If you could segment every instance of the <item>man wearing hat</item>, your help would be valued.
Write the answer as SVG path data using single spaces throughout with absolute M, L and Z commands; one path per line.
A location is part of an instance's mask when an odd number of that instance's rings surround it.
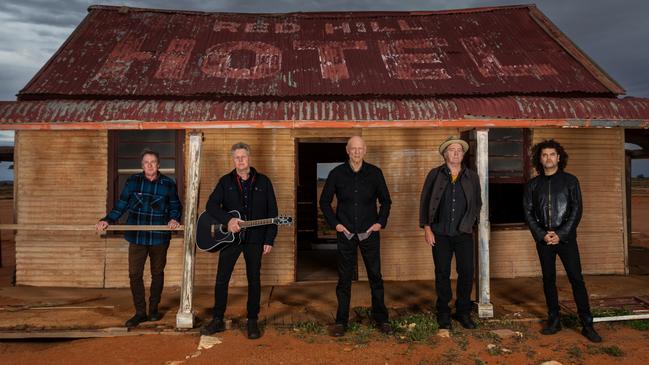
M 468 143 L 452 135 L 439 146 L 439 152 L 443 157 L 445 162 L 428 173 L 421 193 L 419 223 L 420 227 L 424 229 L 426 243 L 431 246 L 435 268 L 435 279 L 437 299 L 436 305 L 438 325 L 442 329 L 451 329 L 451 319 L 449 303 L 452 298 L 450 279 L 452 256 L 456 256 L 456 270 L 458 274 L 456 294 L 456 319 L 465 328 L 472 329 L 477 327 L 470 317 L 472 306 L 470 298 L 473 284 L 474 268 L 474 243 L 472 233 L 482 204 L 481 197 L 481 190 L 477 173 L 465 167 L 462 163 L 464 155 L 469 149 Z

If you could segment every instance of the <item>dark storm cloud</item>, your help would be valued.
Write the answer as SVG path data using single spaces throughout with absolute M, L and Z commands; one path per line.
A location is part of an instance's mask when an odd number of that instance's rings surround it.
M 627 90 L 629 95 L 649 97 L 649 49 L 646 45 L 649 32 L 649 2 L 642 0 L 616 1 L 602 0 L 542 0 L 537 2 L 540 9 L 585 52 Z M 15 95 L 52 55 L 87 14 L 87 8 L 92 2 L 80 0 L 6 0 L 0 3 L 0 21 L 4 24 L 0 29 L 0 100 L 15 100 Z M 349 11 L 356 10 L 430 10 L 501 5 L 525 3 L 525 1 L 494 1 L 460 0 L 452 1 L 344 0 L 325 1 L 321 0 L 265 0 L 179 1 L 145 0 L 141 1 L 102 1 L 101 4 L 172 9 L 181 9 L 205 11 L 241 12 Z

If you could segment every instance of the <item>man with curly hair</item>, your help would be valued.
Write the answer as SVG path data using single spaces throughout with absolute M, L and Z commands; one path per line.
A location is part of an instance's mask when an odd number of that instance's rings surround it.
M 546 140 L 533 146 L 532 161 L 538 175 L 528 182 L 524 198 L 525 219 L 534 238 L 542 270 L 544 292 L 548 309 L 548 321 L 540 332 L 544 335 L 556 334 L 561 328 L 556 280 L 556 256 L 558 255 L 562 262 L 572 287 L 573 295 L 582 325 L 582 335 L 593 342 L 602 342 L 601 338 L 593 327 L 593 319 L 590 309 L 588 296 L 582 272 L 576 236 L 577 227 L 582 215 L 582 199 L 578 178 L 564 171 L 568 160 L 568 155 L 560 144 L 553 140 Z

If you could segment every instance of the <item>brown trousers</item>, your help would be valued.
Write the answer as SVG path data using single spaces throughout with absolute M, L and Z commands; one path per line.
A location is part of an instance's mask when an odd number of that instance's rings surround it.
M 151 283 L 149 302 L 149 310 L 157 310 L 164 284 L 164 271 L 169 243 L 151 246 L 134 244 L 129 244 L 129 254 L 128 258 L 129 264 L 129 273 L 130 285 L 136 313 L 142 315 L 146 315 L 145 289 L 143 279 L 143 273 L 147 255 L 150 259 Z

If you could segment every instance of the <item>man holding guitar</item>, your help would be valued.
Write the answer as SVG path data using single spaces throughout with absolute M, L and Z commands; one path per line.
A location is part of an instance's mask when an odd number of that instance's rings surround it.
M 201 329 L 201 334 L 208 335 L 225 330 L 224 316 L 226 308 L 229 282 L 235 265 L 242 251 L 246 264 L 246 273 L 248 284 L 247 315 L 248 319 L 247 328 L 248 339 L 258 339 L 261 335 L 257 322 L 260 308 L 260 298 L 261 292 L 260 273 L 262 256 L 271 252 L 277 232 L 277 226 L 273 224 L 254 227 L 242 231 L 240 225 L 245 220 L 251 220 L 277 216 L 277 203 L 271 180 L 250 166 L 250 146 L 242 142 L 232 145 L 231 154 L 235 169 L 220 179 L 209 198 L 206 207 L 207 212 L 218 221 L 227 225 L 227 231 L 240 235 L 240 243 L 227 246 L 221 250 L 219 255 L 215 288 L 215 303 L 212 321 Z M 241 218 L 231 212 L 238 211 Z

